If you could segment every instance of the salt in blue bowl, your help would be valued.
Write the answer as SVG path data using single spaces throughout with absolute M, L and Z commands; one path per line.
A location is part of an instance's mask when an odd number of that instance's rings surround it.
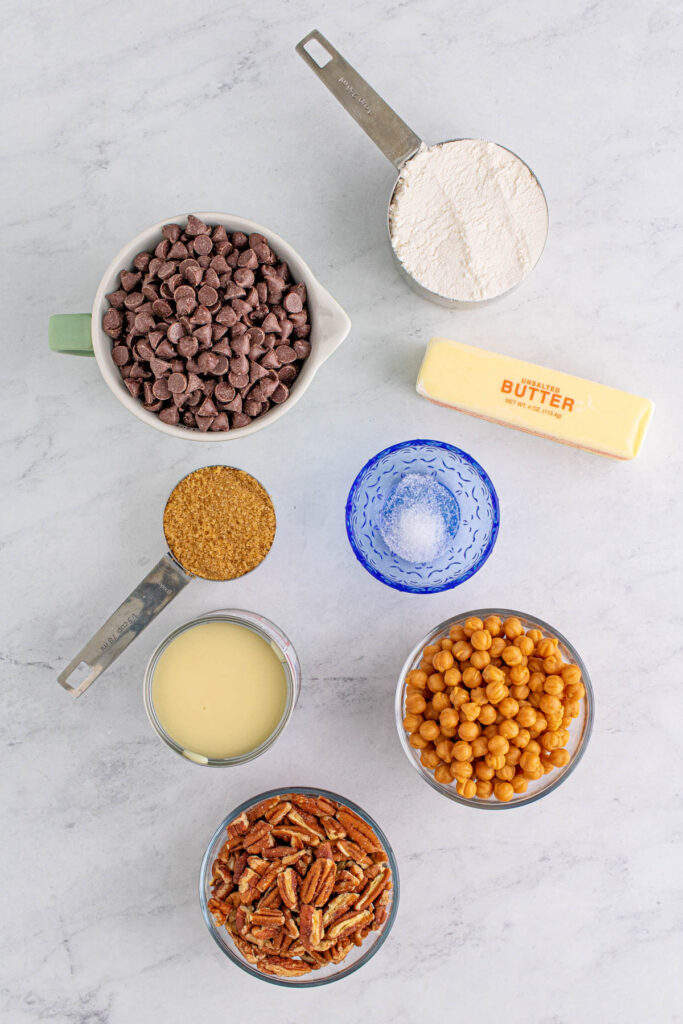
M 456 447 L 436 440 L 417 439 L 400 443 L 380 452 L 362 468 L 351 487 L 346 506 L 346 527 L 349 541 L 356 557 L 368 572 L 382 583 L 404 592 L 425 594 L 442 592 L 462 584 L 478 571 L 490 555 L 496 540 L 499 526 L 499 506 L 496 491 L 486 472 L 470 455 Z M 458 503 L 459 519 L 454 541 L 445 553 L 430 563 L 412 563 L 401 558 L 389 549 L 383 538 L 379 527 L 385 505 L 404 475 L 414 473 L 428 475 L 448 489 Z

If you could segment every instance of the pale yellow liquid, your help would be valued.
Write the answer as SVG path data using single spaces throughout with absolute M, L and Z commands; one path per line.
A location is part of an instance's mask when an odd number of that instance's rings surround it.
M 184 631 L 170 642 L 157 661 L 152 682 L 152 698 L 156 714 L 164 730 L 185 750 L 211 758 L 221 759 L 239 756 L 257 748 L 273 733 L 283 716 L 287 699 L 287 684 L 283 664 L 269 643 L 250 629 L 235 623 L 216 621 L 199 624 Z

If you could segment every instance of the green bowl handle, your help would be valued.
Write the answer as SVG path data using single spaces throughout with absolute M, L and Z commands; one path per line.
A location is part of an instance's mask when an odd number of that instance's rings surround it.
M 91 335 L 91 314 L 62 314 L 51 316 L 49 320 L 49 329 L 48 333 L 49 347 L 52 351 L 81 356 L 94 356 Z

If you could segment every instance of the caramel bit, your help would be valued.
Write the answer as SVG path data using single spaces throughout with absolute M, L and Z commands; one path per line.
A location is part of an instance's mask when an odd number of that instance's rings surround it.
M 407 673 L 403 724 L 410 746 L 419 752 L 420 760 L 442 786 L 455 785 L 456 792 L 464 798 L 495 799 L 506 803 L 527 790 L 528 783 L 568 764 L 572 757 L 566 747 L 572 720 L 578 717 L 585 690 L 579 665 L 564 662 L 556 638 L 544 636 L 539 629 L 525 630 L 515 615 L 503 621 L 495 615 L 483 621 L 475 616 L 451 627 L 448 635 L 424 648 L 419 666 Z
M 392 899 L 392 876 L 387 856 L 372 828 L 349 808 L 324 798 L 289 793 L 267 799 L 233 820 L 227 827 L 227 840 L 213 865 L 213 894 L 207 905 L 218 927 L 224 925 L 241 953 L 263 973 L 279 976 L 298 976 L 344 959 L 354 946 L 360 946 L 371 930 L 379 930 L 387 921 Z M 286 837 L 292 845 L 278 845 Z
M 276 516 L 271 499 L 261 484 L 246 472 L 226 466 L 211 466 L 194 471 L 179 482 L 170 495 L 164 512 L 163 525 L 167 542 L 173 555 L 188 573 L 207 579 L 226 580 L 240 577 L 255 568 L 266 556 L 272 544 L 276 528 Z

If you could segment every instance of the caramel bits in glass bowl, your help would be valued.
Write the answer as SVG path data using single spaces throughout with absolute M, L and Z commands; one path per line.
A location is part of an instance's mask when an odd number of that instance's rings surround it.
M 500 808 L 529 803 L 552 791 L 572 772 L 585 750 L 593 724 L 593 692 L 587 671 L 575 648 L 549 624 L 506 609 L 482 609 L 441 623 L 413 650 L 400 675 L 396 699 L 397 728 L 407 756 L 426 781 L 449 798 L 477 807 Z

